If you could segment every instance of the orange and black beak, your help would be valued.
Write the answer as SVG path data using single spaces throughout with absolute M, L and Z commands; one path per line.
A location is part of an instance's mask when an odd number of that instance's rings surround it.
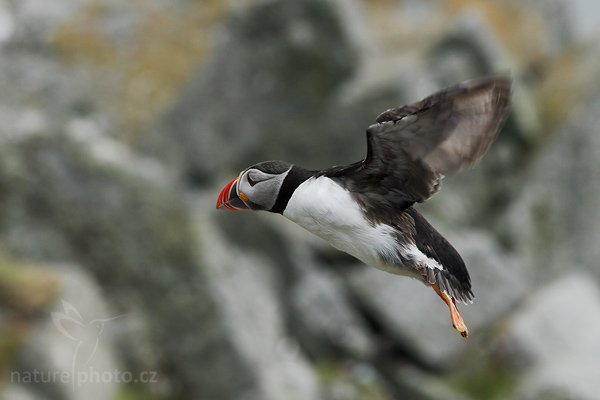
M 238 184 L 239 176 L 228 183 L 221 191 L 218 197 L 216 208 L 224 210 L 247 210 L 249 209 L 248 205 L 243 201 L 248 199 L 244 193 L 239 193 L 238 188 Z

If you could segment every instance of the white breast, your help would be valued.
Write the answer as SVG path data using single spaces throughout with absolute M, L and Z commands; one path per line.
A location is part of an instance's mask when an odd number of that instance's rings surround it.
M 398 255 L 398 245 L 395 238 L 393 228 L 385 224 L 374 224 L 367 220 L 359 205 L 351 196 L 349 192 L 329 178 L 324 176 L 316 178 L 310 178 L 299 186 L 292 195 L 283 214 L 287 218 L 330 243 L 334 247 L 355 257 L 367 264 L 383 269 L 389 270 L 391 266 L 385 263 L 382 259 L 395 260 L 399 263 Z M 397 273 L 400 271 L 389 271 Z

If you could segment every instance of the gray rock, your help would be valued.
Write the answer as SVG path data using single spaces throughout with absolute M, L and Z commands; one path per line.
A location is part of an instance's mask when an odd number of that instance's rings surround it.
M 0 149 L 0 191 L 4 200 L 0 215 L 3 222 L 0 232 L 0 240 L 8 250 L 22 258 L 44 260 L 74 260 L 87 269 L 110 296 L 117 311 L 124 312 L 131 308 L 136 315 L 143 315 L 144 323 L 136 325 L 145 331 L 142 336 L 126 335 L 117 344 L 126 369 L 135 373 L 150 369 L 159 371 L 160 385 L 168 388 L 169 393 L 185 393 L 202 398 L 238 398 L 253 382 L 249 367 L 244 365 L 225 334 L 226 329 L 209 291 L 200 265 L 192 248 L 191 230 L 187 220 L 187 210 L 183 198 L 178 196 L 176 183 L 169 181 L 167 173 L 160 179 L 149 178 L 143 171 L 154 164 L 131 155 L 116 143 L 95 135 L 86 135 L 84 140 L 72 133 L 66 134 L 35 135 L 5 143 Z M 137 346 L 129 343 L 138 341 L 146 337 L 152 346 Z M 151 348 L 154 354 L 140 358 L 140 348 Z
M 532 86 L 523 80 L 521 69 L 509 52 L 507 47 L 495 30 L 491 21 L 475 11 L 471 10 L 462 14 L 455 22 L 449 32 L 432 45 L 428 52 L 424 68 L 430 78 L 432 90 L 448 86 L 467 79 L 496 74 L 510 74 L 513 80 L 512 107 L 509 118 L 487 154 L 473 169 L 446 178 L 442 183 L 443 191 L 426 203 L 426 208 L 444 220 L 456 223 L 466 223 L 485 229 L 492 223 L 494 218 L 505 210 L 518 192 L 519 186 L 515 185 L 529 156 L 530 147 L 545 133 L 542 128 Z
M 564 24 L 572 41 L 579 42 L 593 41 L 597 36 L 599 32 L 600 20 L 598 16 L 600 15 L 600 9 L 597 2 L 590 0 L 574 0 L 565 4 L 560 11 L 564 12 L 564 18 L 568 21 Z
M 466 341 L 452 329 L 447 308 L 434 292 L 417 281 L 403 277 L 399 277 L 368 267 L 358 270 L 350 276 L 351 287 L 360 300 L 373 315 L 396 340 L 403 347 L 416 358 L 428 364 L 443 368 L 451 366 L 459 354 L 469 348 L 476 338 L 497 321 L 523 295 L 524 287 L 515 271 L 514 261 L 499 250 L 497 246 L 488 235 L 482 232 L 447 235 L 462 256 L 470 272 L 476 298 L 473 305 L 458 305 L 470 331 L 470 339 Z
M 424 399 L 462 397 L 433 376 L 436 370 L 458 366 L 473 370 L 473 353 L 485 364 L 505 326 L 526 349 L 503 353 L 525 377 L 515 397 L 548 398 L 552 394 L 588 399 L 598 360 L 567 341 L 562 330 L 549 336 L 561 354 L 545 359 L 526 317 L 507 318 L 526 290 L 568 268 L 589 270 L 598 280 L 600 218 L 597 210 L 599 143 L 595 133 L 600 111 L 595 47 L 574 55 L 568 44 L 591 36 L 596 16 L 580 14 L 589 7 L 580 0 L 567 7 L 556 1 L 528 0 L 481 6 L 494 15 L 469 11 L 452 20 L 442 2 L 361 2 L 356 0 L 238 1 L 209 6 L 188 0 L 153 0 L 143 6 L 111 0 L 0 0 L 0 248 L 27 259 L 73 263 L 73 280 L 94 282 L 96 293 L 78 293 L 77 307 L 99 317 L 127 313 L 106 328 L 106 365 L 118 364 L 132 372 L 159 370 L 159 383 L 147 389 L 157 397 L 216 399 L 387 399 L 392 394 Z M 300 246 L 296 234 L 266 222 L 272 215 L 212 216 L 215 193 L 190 208 L 183 198 L 182 172 L 200 187 L 259 160 L 276 157 L 314 168 L 356 161 L 365 155 L 364 129 L 382 109 L 408 102 L 461 79 L 510 69 L 515 76 L 514 111 L 506 129 L 476 170 L 446 180 L 443 191 L 424 207 L 449 225 L 501 230 L 513 256 L 505 255 L 488 233 L 447 234 L 469 264 L 477 299 L 474 305 L 461 308 L 472 335 L 466 344 L 451 328 L 446 307 L 431 290 L 411 281 L 362 266 L 352 272 L 341 272 L 348 261 L 306 239 Z M 28 351 L 51 368 L 64 369 L 66 351 L 50 354 L 60 341 L 54 325 L 44 321 L 37 325 Z M 65 388 L 59 385 L 48 391 L 14 385 L 0 391 L 5 398 L 62 398 Z M 551 141 L 552 130 L 541 129 L 548 116 L 567 114 L 573 104 L 584 105 Z M 597 295 L 577 279 L 577 307 L 596 314 Z M 513 24 L 512 30 L 498 29 L 497 22 L 512 14 L 534 24 Z M 567 314 L 555 321 L 584 326 L 584 317 Z M 83 300 L 89 297 L 111 305 L 104 314 Z M 544 301 L 541 306 L 527 303 L 521 312 L 545 314 Z M 546 93 L 558 93 L 557 111 L 545 103 Z M 556 84 L 535 93 L 536 85 L 563 81 L 574 93 Z M 579 332 L 572 337 L 596 351 L 590 339 Z M 0 324 L 10 326 L 11 314 L 1 309 Z M 568 27 L 570 15 L 580 15 L 581 25 Z M 135 145 L 161 161 L 134 153 Z M 110 396 L 103 390 L 75 397 Z M 33 356 L 22 361 L 27 368 L 38 365 Z M 579 97 L 589 103 L 570 101 L 573 93 Z
M 23 122 L 28 122 L 37 128 L 42 120 L 44 128 L 54 129 L 71 116 L 90 113 L 97 108 L 107 111 L 109 107 L 101 101 L 109 87 L 114 88 L 114 74 L 112 79 L 102 79 L 102 84 L 94 86 L 100 80 L 90 69 L 79 68 L 66 60 L 60 44 L 61 33 L 69 30 L 76 21 L 84 26 L 85 14 L 95 5 L 104 2 L 100 0 L 58 0 L 50 4 L 42 0 L 28 0 L 16 2 L 8 7 L 14 26 L 10 35 L 0 48 L 0 84 L 3 89 L 3 95 L 0 101 L 0 115 L 14 115 L 0 129 L 0 135 L 18 135 Z M 84 29 L 79 29 L 80 38 Z M 103 115 L 104 123 L 109 120 Z
M 15 28 L 15 22 L 12 14 L 8 6 L 8 3 L 1 3 L 0 6 L 0 48 L 5 42 L 9 41 L 14 32 Z
M 321 270 L 316 267 L 307 267 L 292 291 L 291 299 L 295 316 L 294 320 L 298 321 L 296 329 L 308 336 L 307 341 L 312 344 L 312 352 L 322 356 L 330 352 L 332 348 L 341 350 L 346 354 L 362 360 L 373 355 L 376 346 L 362 319 L 356 312 L 347 298 L 347 294 L 342 282 L 335 274 Z
M 589 400 L 598 399 L 597 383 L 600 378 L 600 344 L 597 339 L 600 335 L 600 291 L 589 275 L 584 273 L 578 273 L 561 277 L 538 291 L 516 312 L 509 323 L 504 339 L 504 350 L 508 359 L 521 370 L 522 382 L 515 395 L 515 399 L 562 398 Z
M 16 378 L 13 382 L 27 387 L 40 395 L 49 395 L 53 398 L 74 399 L 108 400 L 114 398 L 119 390 L 120 384 L 116 378 L 103 381 L 93 381 L 107 374 L 112 375 L 115 370 L 124 371 L 119 362 L 112 329 L 112 325 L 118 324 L 118 313 L 110 309 L 102 296 L 101 290 L 91 277 L 78 266 L 52 267 L 53 274 L 58 279 L 57 301 L 51 309 L 52 313 L 45 314 L 28 334 L 26 343 L 20 351 L 17 370 L 13 372 Z
M 347 363 L 338 365 L 333 363 L 325 363 L 320 366 L 319 370 L 323 383 L 324 399 L 329 400 L 386 400 L 391 398 L 387 388 L 383 379 L 378 372 L 372 365 L 364 363 Z
M 395 380 L 405 393 L 410 394 L 409 398 L 422 400 L 471 400 L 469 396 L 461 393 L 454 389 L 437 377 L 426 373 L 412 366 L 403 366 L 396 373 Z
M 320 389 L 317 379 L 310 365 L 301 352 L 295 339 L 286 333 L 284 327 L 285 318 L 278 292 L 278 284 L 269 261 L 249 251 L 244 252 L 224 240 L 212 219 L 214 198 L 193 197 L 190 202 L 194 204 L 192 213 L 196 230 L 199 248 L 204 256 L 206 273 L 222 314 L 228 327 L 228 333 L 236 349 L 240 354 L 246 365 L 251 365 L 256 379 L 256 386 L 244 395 L 246 399 L 275 400 L 284 399 L 299 400 L 320 399 Z
M 449 32 L 441 37 L 438 42 L 433 45 L 428 54 L 430 68 L 435 78 L 441 82 L 441 86 L 451 85 L 466 79 L 492 74 L 498 71 L 503 71 L 515 66 L 503 45 L 500 38 L 493 32 L 489 22 L 483 15 L 473 10 L 466 11 L 457 18 Z
M 0 399 L 5 400 L 42 400 L 43 398 L 28 388 L 21 385 L 10 383 L 5 386 L 0 392 Z
M 354 49 L 358 49 L 363 56 L 368 56 L 373 52 L 376 45 L 374 38 L 364 14 L 366 10 L 365 6 L 360 1 L 354 0 L 324 0 L 331 4 L 331 8 L 337 15 L 345 34 Z
M 328 2 L 311 0 L 307 1 L 262 2 L 234 14 L 216 37 L 214 54 L 191 80 L 181 98 L 156 129 L 155 133 L 147 137 L 141 147 L 185 171 L 194 179 L 204 183 L 228 168 L 242 169 L 254 162 L 275 157 L 292 161 L 303 161 L 310 167 L 317 167 L 325 160 L 332 162 L 330 148 L 344 149 L 339 138 L 324 135 L 323 122 L 327 117 L 330 101 L 339 87 L 351 74 L 354 63 L 354 54 L 336 13 Z M 215 149 L 223 149 L 216 158 Z
M 600 182 L 597 178 L 600 167 L 600 138 L 595 132 L 600 112 L 600 97 L 597 96 L 571 116 L 568 122 L 557 132 L 540 152 L 539 157 L 533 161 L 532 165 L 525 178 L 520 194 L 503 219 L 502 227 L 507 244 L 513 248 L 522 262 L 523 274 L 528 274 L 532 280 L 549 280 L 559 272 L 576 268 L 585 268 L 600 279 L 600 271 L 597 267 L 600 254 L 600 211 L 597 206 L 596 194 L 600 192 Z
M 51 5 L 43 0 L 26 0 L 15 4 L 12 8 L 13 17 L 16 22 L 16 27 L 13 39 L 16 42 L 26 46 L 42 46 L 47 45 L 51 42 L 54 29 L 69 18 L 73 16 L 84 6 L 92 2 L 88 0 L 60 0 Z
M 4 20 L 5 28 L 0 27 L 0 83 L 3 93 L 0 103 L 0 117 L 9 121 L 0 127 L 0 136 L 5 134 L 18 135 L 13 128 L 20 115 L 32 110 L 42 115 L 46 127 L 54 132 L 70 119 L 81 117 L 96 119 L 104 128 L 103 133 L 129 145 L 164 113 L 172 96 L 176 96 L 181 86 L 202 59 L 203 50 L 209 47 L 208 26 L 217 25 L 224 14 L 216 10 L 221 7 L 208 7 L 193 2 L 153 0 L 143 5 L 108 0 L 57 0 L 50 4 L 43 0 L 24 0 L 8 4 L 0 9 L 0 25 Z M 180 41 L 180 37 L 194 37 L 196 40 Z

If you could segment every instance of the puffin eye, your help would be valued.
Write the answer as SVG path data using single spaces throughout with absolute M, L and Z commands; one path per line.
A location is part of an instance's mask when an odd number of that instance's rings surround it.
M 247 175 L 247 180 L 250 185 L 250 186 L 254 187 L 257 182 L 250 177 L 250 174 Z

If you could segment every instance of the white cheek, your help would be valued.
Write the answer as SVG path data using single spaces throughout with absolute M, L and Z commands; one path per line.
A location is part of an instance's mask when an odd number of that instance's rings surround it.
M 238 188 L 238 196 L 240 192 L 242 192 L 248 196 L 250 196 L 252 193 L 252 189 L 253 189 L 243 178 L 239 181 L 238 185 L 237 190 Z

